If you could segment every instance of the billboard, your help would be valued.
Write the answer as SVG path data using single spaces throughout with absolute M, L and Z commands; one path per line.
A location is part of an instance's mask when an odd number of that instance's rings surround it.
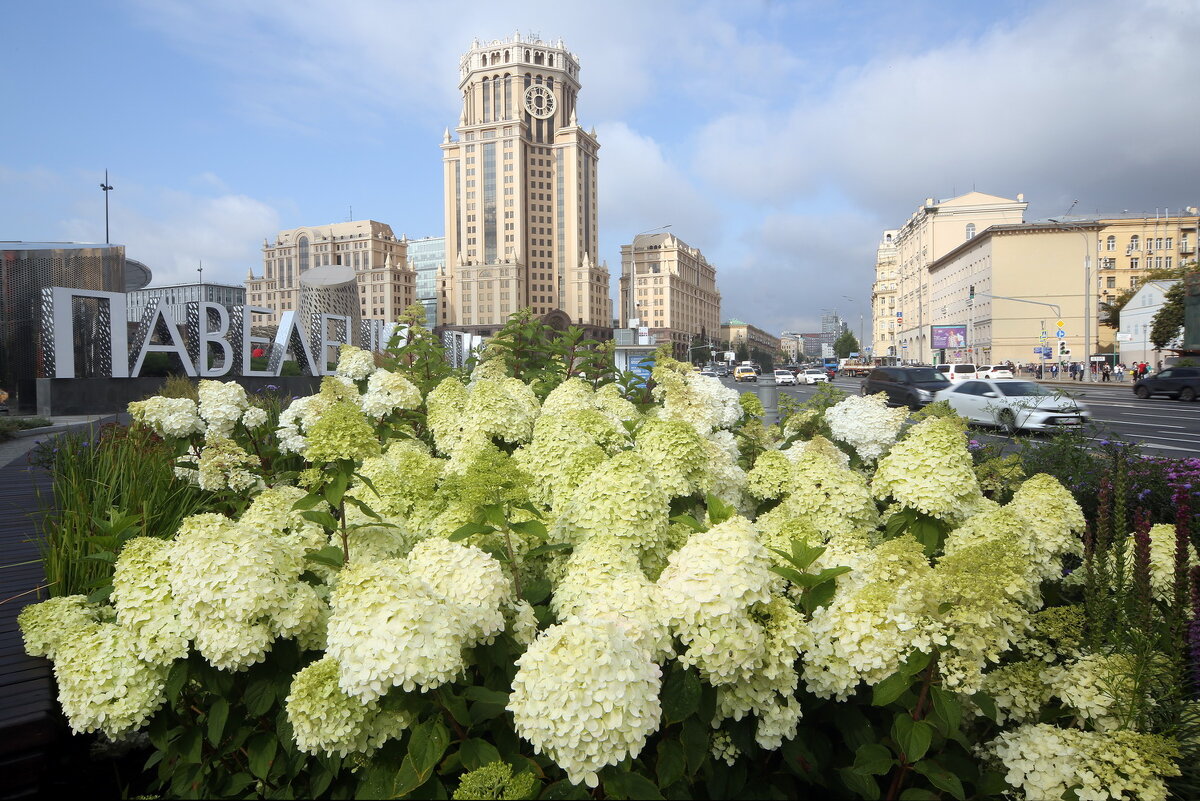
M 966 347 L 966 325 L 932 325 L 931 330 L 932 349 L 959 349 Z

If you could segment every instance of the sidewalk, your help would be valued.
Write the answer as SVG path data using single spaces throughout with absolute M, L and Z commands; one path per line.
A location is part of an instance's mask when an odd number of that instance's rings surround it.
M 97 428 L 107 423 L 115 422 L 118 417 L 115 413 L 107 415 L 91 415 L 65 416 L 50 418 L 50 426 L 14 432 L 13 439 L 0 442 L 0 468 L 20 459 L 42 442 L 58 434 L 77 426 L 91 425 Z

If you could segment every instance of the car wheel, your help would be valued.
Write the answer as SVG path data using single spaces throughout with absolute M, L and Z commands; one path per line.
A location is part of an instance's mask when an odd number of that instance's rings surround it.
M 1013 411 L 1009 409 L 1001 409 L 997 415 L 997 422 L 999 427 L 1007 434 L 1016 434 L 1018 430 L 1017 420 Z
M 1140 399 L 1146 399 L 1150 397 L 1150 393 L 1148 389 L 1144 386 L 1137 386 L 1134 391 L 1135 396 Z
M 1196 398 L 1196 391 L 1190 387 L 1186 387 L 1180 390 L 1179 397 L 1179 401 L 1193 402 Z

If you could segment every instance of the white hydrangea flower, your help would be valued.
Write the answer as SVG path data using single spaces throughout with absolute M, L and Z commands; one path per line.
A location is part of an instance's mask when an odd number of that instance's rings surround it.
M 1148 532 L 1150 543 L 1150 575 L 1152 596 L 1159 601 L 1169 601 L 1173 596 L 1175 576 L 1176 543 L 1176 527 L 1172 524 L 1163 523 L 1153 525 Z M 1135 544 L 1135 535 L 1131 533 L 1127 537 L 1126 550 L 1127 562 L 1125 575 L 1130 575 L 1134 566 Z M 1187 571 L 1197 564 L 1197 553 L 1190 541 L 1187 545 Z
M 1082 534 L 1085 524 L 1082 510 L 1068 490 L 1055 478 L 1046 474 L 1037 474 L 1024 481 L 1006 507 L 1025 521 L 1027 525 L 1026 539 L 1036 555 L 1037 562 L 1045 567 L 1043 578 L 1062 579 L 1061 555 L 1082 555 Z
M 115 564 L 111 599 L 121 624 L 133 634 L 139 658 L 152 664 L 170 665 L 173 661 L 187 656 L 190 638 L 179 618 L 179 608 L 172 594 L 168 574 L 173 542 L 150 537 L 135 537 L 125 544 Z
M 1016 662 L 994 669 L 983 677 L 981 689 L 994 699 L 997 712 L 997 722 L 1001 724 L 1011 720 L 1020 723 L 1035 722 L 1051 697 L 1051 691 L 1042 677 L 1046 664 L 1039 659 Z
M 481 642 L 491 642 L 505 627 L 502 605 L 509 601 L 513 588 L 511 578 L 495 558 L 474 546 L 464 546 L 439 537 L 434 537 L 416 544 L 408 556 L 407 564 L 410 575 L 424 581 L 433 592 L 455 603 L 459 608 L 459 623 L 463 628 L 463 638 L 469 646 Z
M 1059 728 L 1049 724 L 1027 724 L 1002 733 L 986 747 L 1002 764 L 1006 771 L 1005 780 L 1029 799 L 1061 799 L 1072 788 L 1082 801 L 1101 801 L 1136 798 L 1145 801 L 1166 801 L 1169 792 L 1164 778 L 1181 775 L 1177 763 L 1179 749 L 1174 743 L 1160 736 L 1125 730 L 1101 733 Z
M 144 661 L 138 657 L 139 647 L 134 632 L 124 627 L 109 622 L 72 631 L 72 636 L 59 644 L 54 662 L 54 671 L 59 694 L 58 699 L 73 731 L 77 733 L 103 731 L 110 739 L 119 740 L 144 725 L 165 702 L 167 666 Z
M 653 473 L 647 467 L 640 454 L 634 451 L 624 451 L 604 461 L 576 489 L 551 530 L 551 541 L 578 543 L 595 534 L 604 534 L 629 540 L 633 546 L 642 551 L 659 547 L 666 536 L 669 524 L 669 500 Z
M 364 413 L 377 420 L 398 410 L 414 409 L 420 406 L 422 400 L 419 389 L 403 376 L 384 369 L 373 371 L 368 379 L 366 392 L 362 396 L 360 400 Z
M 157 396 L 143 401 L 133 402 L 128 405 L 128 412 L 134 420 L 154 430 L 156 434 L 165 438 L 185 438 L 195 434 L 202 434 L 205 430 L 204 422 L 200 417 L 196 403 L 188 398 L 169 398 Z
M 513 714 L 516 733 L 531 743 L 536 753 L 544 752 L 565 771 L 571 783 L 598 787 L 598 773 L 604 766 L 616 764 L 628 756 L 636 757 L 660 722 L 661 670 L 641 647 L 634 644 L 611 621 L 573 617 L 544 631 L 517 661 L 518 668 L 507 709 Z
M 793 462 L 799 461 L 802 456 L 817 450 L 827 458 L 837 463 L 841 468 L 849 468 L 849 455 L 825 438 L 820 436 L 815 436 L 810 440 L 804 441 L 800 440 L 794 441 L 791 445 L 780 452 Z
M 298 601 L 309 616 L 308 626 L 320 625 L 320 607 L 298 595 L 299 577 L 306 567 L 302 555 L 295 547 L 272 532 L 252 529 L 215 514 L 198 514 L 184 520 L 173 546 L 168 571 L 172 594 L 179 605 L 181 624 L 193 635 L 196 648 L 215 668 L 240 671 L 262 660 L 277 636 L 295 636 L 302 627 L 285 621 L 295 615 Z
M 370 755 L 389 740 L 399 738 L 412 721 L 404 712 L 382 708 L 377 700 L 366 701 L 346 693 L 338 686 L 339 666 L 333 658 L 326 656 L 301 670 L 295 676 L 285 703 L 297 748 L 308 753 L 344 756 L 352 754 Z
M 877 499 L 891 498 L 901 505 L 941 519 L 957 522 L 969 517 L 982 494 L 974 470 L 961 423 L 955 419 L 931 417 L 911 428 L 905 438 L 892 447 L 888 454 L 880 459 L 872 483 L 872 489 Z
M 850 445 L 864 461 L 872 462 L 878 459 L 895 441 L 908 416 L 908 410 L 902 407 L 893 409 L 888 407 L 883 394 L 864 397 L 851 395 L 825 411 L 825 418 L 834 437 Z
M 260 427 L 266 423 L 268 419 L 268 415 L 265 409 L 255 406 L 249 406 L 243 414 L 241 420 L 242 424 L 249 430 L 253 430 Z
M 201 380 L 198 385 L 199 413 L 207 425 L 206 438 L 232 438 L 234 429 L 249 407 L 248 399 L 244 388 L 236 382 L 223 382 L 211 380 Z
M 339 358 L 336 369 L 336 374 L 352 381 L 365 379 L 374 372 L 376 366 L 373 354 L 367 351 L 344 343 L 340 349 Z
M 646 422 L 639 431 L 635 448 L 656 478 L 663 490 L 671 497 L 681 497 L 695 494 L 703 482 L 708 453 L 703 437 L 685 421 L 662 419 L 654 419 Z
M 557 582 L 550 606 L 559 620 L 574 616 L 608 620 L 615 623 L 633 642 L 647 651 L 655 661 L 661 663 L 672 653 L 671 632 L 662 618 L 658 587 L 647 579 L 641 569 L 636 552 L 626 543 L 612 537 L 600 535 L 590 538 L 576 547 L 568 560 L 565 575 Z
M 1089 722 L 1096 731 L 1109 732 L 1124 728 L 1123 718 L 1137 701 L 1138 689 L 1135 663 L 1129 655 L 1086 654 L 1069 664 L 1045 667 L 1041 677 L 1052 695 L 1057 697 Z M 1154 704 L 1153 698 L 1148 698 L 1149 703 Z
M 307 431 L 323 413 L 333 406 L 338 401 L 331 394 L 318 393 L 313 395 L 292 400 L 288 407 L 281 412 L 276 435 L 281 452 L 303 454 L 308 446 Z
M 244 492 L 262 486 L 262 480 L 253 470 L 261 468 L 261 461 L 232 440 L 219 436 L 213 435 L 211 427 L 204 446 L 200 452 L 196 479 L 200 488 L 207 491 L 217 491 L 228 489 L 238 492 Z
M 527 648 L 537 637 L 539 625 L 533 607 L 526 601 L 522 599 L 505 605 L 504 610 L 508 630 L 519 645 Z
M 621 424 L 598 410 L 590 408 L 548 412 L 545 407 L 535 423 L 531 442 L 516 451 L 513 456 L 534 480 L 529 487 L 530 499 L 548 508 L 562 508 L 575 490 L 602 461 L 630 445 L 630 436 Z M 572 380 L 587 388 L 580 379 Z M 559 387 L 571 385 L 570 380 Z
M 707 436 L 715 430 L 732 428 L 742 417 L 738 391 L 724 386 L 719 379 L 700 375 L 688 365 L 669 359 L 661 359 L 655 366 L 652 375 L 655 382 L 654 398 L 662 402 L 661 419 L 683 421 L 692 426 L 701 437 Z
M 85 595 L 74 595 L 53 598 L 26 606 L 18 615 L 18 625 L 21 631 L 26 651 L 31 656 L 56 659 L 59 646 L 82 631 L 91 629 L 102 622 L 112 622 L 112 608 L 88 602 Z

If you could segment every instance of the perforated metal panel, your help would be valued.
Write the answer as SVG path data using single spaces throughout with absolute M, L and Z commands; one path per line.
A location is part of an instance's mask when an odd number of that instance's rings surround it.
M 45 354 L 53 351 L 47 345 L 41 323 L 43 308 L 42 289 L 55 286 L 78 289 L 124 292 L 124 247 L 109 245 L 78 245 L 67 243 L 21 243 L 0 249 L 0 385 L 16 397 L 18 409 L 32 408 L 36 400 L 33 396 L 34 378 L 50 374 L 45 369 Z M 77 375 L 103 374 L 110 368 L 107 342 L 87 347 L 77 332 Z M 109 314 L 106 303 L 92 299 L 79 299 L 78 308 L 82 324 L 94 328 L 103 325 Z

